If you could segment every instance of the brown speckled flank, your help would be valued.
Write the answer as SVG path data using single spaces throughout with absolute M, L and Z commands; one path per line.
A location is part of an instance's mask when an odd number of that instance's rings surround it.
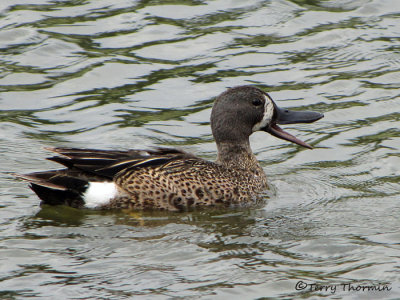
M 133 208 L 154 208 L 172 210 L 181 210 L 199 206 L 206 206 L 220 204 L 226 205 L 246 203 L 252 195 L 266 188 L 266 177 L 263 171 L 257 164 L 247 169 L 232 168 L 200 159 L 181 152 L 173 155 L 170 160 L 159 165 L 140 168 L 134 168 L 118 174 L 114 179 L 119 187 L 123 187 L 123 191 L 127 192 L 123 200 L 116 198 L 111 201 L 110 207 Z
M 242 86 L 229 89 L 220 95 L 215 101 L 211 116 L 211 125 L 218 149 L 218 157 L 216 162 L 210 162 L 176 149 L 164 148 L 153 150 L 134 150 L 124 151 L 60 148 L 48 148 L 58 154 L 48 159 L 64 165 L 66 169 L 42 172 L 18 176 L 31 182 L 31 188 L 42 199 L 42 203 L 54 205 L 63 204 L 79 208 L 85 207 L 87 199 L 85 193 L 92 182 L 114 182 L 117 192 L 105 203 L 101 203 L 95 208 L 106 209 L 112 208 L 145 209 L 157 209 L 177 211 L 206 206 L 241 206 L 253 203 L 258 194 L 267 188 L 267 178 L 250 148 L 249 137 L 256 130 L 266 131 L 273 135 L 309 148 L 312 147 L 279 128 L 276 124 L 307 123 L 320 119 L 323 115 L 315 112 L 295 112 L 279 109 L 268 94 L 253 86 Z

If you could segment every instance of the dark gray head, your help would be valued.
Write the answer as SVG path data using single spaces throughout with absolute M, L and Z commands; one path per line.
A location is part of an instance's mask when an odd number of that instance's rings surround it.
M 257 88 L 252 86 L 238 86 L 227 90 L 217 97 L 212 110 L 211 117 L 211 125 L 213 134 L 217 143 L 240 143 L 247 142 L 251 134 L 256 131 L 265 131 L 279 138 L 293 142 L 304 147 L 312 149 L 311 146 L 282 130 L 277 124 L 310 123 L 321 119 L 324 115 L 317 112 L 303 111 L 293 111 L 279 108 L 268 94 Z

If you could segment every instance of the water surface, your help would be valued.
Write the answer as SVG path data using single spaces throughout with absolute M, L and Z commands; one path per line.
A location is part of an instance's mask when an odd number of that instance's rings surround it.
M 400 134 L 399 130 L 400 92 L 400 2 L 393 0 L 308 0 L 235 1 L 231 0 L 199 1 L 127 1 L 91 0 L 85 1 L 13 0 L 0 3 L 0 131 L 0 194 L 0 299 L 44 298 L 51 299 L 167 299 L 261 299 L 265 298 L 400 299 Z M 206 211 L 186 213 L 90 212 L 61 207 L 40 207 L 36 196 L 11 174 L 55 168 L 54 164 L 43 159 L 48 155 L 43 147 L 56 145 L 115 149 L 174 146 L 213 160 L 217 154 L 208 122 L 213 98 L 228 87 L 253 83 L 266 91 L 283 107 L 316 110 L 325 114 L 325 118 L 315 124 L 289 125 L 286 129 L 316 147 L 311 151 L 262 133 L 253 134 L 251 143 L 274 188 L 274 193 L 263 208 L 232 211 Z M 349 291 L 342 287 L 346 285 L 388 287 L 389 291 Z M 299 281 L 309 284 L 304 290 L 295 290 Z M 327 289 L 313 290 L 311 284 L 325 285 Z

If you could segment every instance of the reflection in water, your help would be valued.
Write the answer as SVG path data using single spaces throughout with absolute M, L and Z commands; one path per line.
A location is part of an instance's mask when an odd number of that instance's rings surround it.
M 391 0 L 327 1 L 163 1 L 19 1 L 0 3 L 1 18 L 0 41 L 2 63 L 0 79 L 1 176 L 0 187 L 3 194 L 0 213 L 1 247 L 0 298 L 53 297 L 125 298 L 174 297 L 298 298 L 301 294 L 294 288 L 297 281 L 332 285 L 350 282 L 361 284 L 392 284 L 390 293 L 335 292 L 338 298 L 400 298 L 398 263 L 400 173 L 399 104 L 399 66 L 398 41 L 400 5 Z M 326 118 L 312 126 L 286 126 L 290 132 L 316 147 L 311 152 L 261 133 L 252 135 L 251 143 L 275 190 L 263 209 L 228 211 L 201 211 L 182 214 L 81 211 L 63 207 L 39 207 L 38 200 L 24 185 L 7 175 L 56 167 L 50 162 L 42 162 L 46 154 L 40 147 L 56 145 L 97 148 L 147 148 L 155 146 L 178 146 L 211 160 L 216 156 L 209 125 L 209 114 L 214 97 L 228 87 L 248 83 L 264 88 L 282 106 L 323 112 Z M 330 292 L 305 291 L 300 297 L 330 296 Z

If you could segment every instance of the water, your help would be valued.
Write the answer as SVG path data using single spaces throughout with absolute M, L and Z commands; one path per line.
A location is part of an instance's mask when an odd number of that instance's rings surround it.
M 0 145 L 1 190 L 0 229 L 0 298 L 9 299 L 167 299 L 260 299 L 265 298 L 400 299 L 400 135 L 399 131 L 400 57 L 399 50 L 400 2 L 395 0 L 307 0 L 236 1 L 232 0 L 200 1 L 76 1 L 15 0 L 1 2 Z M 60 207 L 40 208 L 38 199 L 25 185 L 10 174 L 55 168 L 54 164 L 43 159 L 49 154 L 42 147 L 55 145 L 101 148 L 149 148 L 155 146 L 176 146 L 212 160 L 216 151 L 209 125 L 209 114 L 214 97 L 228 87 L 242 84 L 255 84 L 267 91 L 281 106 L 325 112 L 325 118 L 314 124 L 284 126 L 291 132 L 316 147 L 312 152 L 263 133 L 254 134 L 251 139 L 253 149 L 267 173 L 276 192 L 263 208 L 232 211 L 208 211 L 185 213 L 93 212 Z M 364 286 L 387 287 L 390 291 L 355 291 L 345 284 L 355 289 Z M 301 291 L 294 287 L 301 281 L 309 285 Z

